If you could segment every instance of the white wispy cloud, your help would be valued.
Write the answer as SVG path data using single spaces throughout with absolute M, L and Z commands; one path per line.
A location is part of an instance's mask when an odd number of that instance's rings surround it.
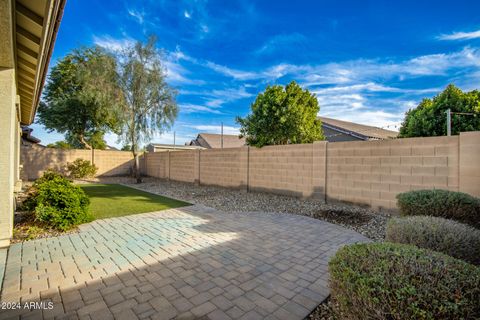
M 480 38 L 480 30 L 475 30 L 477 31 L 465 32 L 455 32 L 448 34 L 443 34 L 438 36 L 437 39 L 442 40 L 468 40 Z
M 183 145 L 187 142 L 189 142 L 193 139 L 194 139 L 196 135 L 194 134 L 189 135 L 183 132 L 175 132 L 175 135 L 173 129 L 172 131 L 161 134 L 157 134 L 152 137 L 151 142 L 154 143 L 172 144 L 179 145 Z
M 314 65 L 297 65 L 284 63 L 253 71 L 249 70 L 236 69 L 220 65 L 210 61 L 202 61 L 186 56 L 182 58 L 220 74 L 231 78 L 237 83 L 254 80 L 268 83 L 286 77 L 296 80 L 316 94 L 321 108 L 321 115 L 382 127 L 387 126 L 392 129 L 402 121 L 405 111 L 417 105 L 422 96 L 439 92 L 443 89 L 438 87 L 424 88 L 408 88 L 388 85 L 389 80 L 400 81 L 405 84 L 407 80 L 430 76 L 447 76 L 453 72 L 471 69 L 473 74 L 480 69 L 480 49 L 467 47 L 458 51 L 447 53 L 424 55 L 404 60 L 397 61 L 377 59 L 359 59 L 347 61 Z M 207 107 L 219 107 L 223 104 L 222 97 L 216 97 L 205 102 Z M 388 100 L 382 99 L 383 94 L 393 95 L 398 98 Z
M 285 48 L 295 48 L 307 41 L 307 38 L 303 35 L 299 33 L 291 33 L 289 34 L 279 34 L 272 37 L 263 44 L 259 49 L 254 52 L 257 54 L 267 54 L 276 52 L 277 50 L 281 50 Z
M 397 93 L 420 94 L 425 94 L 429 93 L 438 92 L 442 88 L 434 88 L 418 89 L 400 88 L 388 86 L 373 82 L 368 82 L 364 83 L 361 83 L 349 85 L 338 85 L 329 87 L 313 89 L 312 92 L 318 95 L 330 94 L 335 93 L 343 93 L 366 92 L 384 92 Z
M 188 19 L 192 18 L 191 17 L 191 13 L 189 13 L 189 12 L 185 10 L 184 13 L 184 17 Z
M 207 113 L 218 114 L 222 114 L 221 110 L 216 109 L 216 106 L 207 106 L 195 104 L 191 104 L 185 103 L 187 104 L 180 104 L 179 107 L 181 113 L 189 114 L 192 113 Z
M 144 11 L 140 11 L 135 9 L 128 9 L 127 11 L 129 15 L 135 19 L 139 24 L 143 25 L 143 24 L 145 20 L 145 13 Z
M 221 132 L 221 125 L 185 125 L 188 127 L 197 130 L 201 132 L 210 133 L 220 134 Z M 231 126 L 223 126 L 223 130 L 224 134 L 235 135 L 241 134 L 240 133 L 239 128 Z
M 208 33 L 210 31 L 210 27 L 209 29 L 208 25 L 204 24 L 202 24 L 200 25 L 200 29 L 201 29 L 203 33 Z
M 224 66 L 215 63 L 210 61 L 206 61 L 206 62 L 200 64 L 216 72 L 233 78 L 239 80 L 245 80 L 254 79 L 258 78 L 258 74 L 254 72 L 237 70 Z
M 447 53 L 424 55 L 401 61 L 396 62 L 378 59 L 359 59 L 347 61 L 315 65 L 296 65 L 285 63 L 275 65 L 259 70 L 241 70 L 218 64 L 211 61 L 203 61 L 191 58 L 190 61 L 223 75 L 239 81 L 254 80 L 275 80 L 290 75 L 298 81 L 303 82 L 307 85 L 320 84 L 331 84 L 370 81 L 377 78 L 387 79 L 394 77 L 403 78 L 424 76 L 445 75 L 451 70 L 457 68 L 480 67 L 480 49 L 467 47 L 459 51 Z
M 212 90 L 208 88 L 201 90 L 180 90 L 180 93 L 185 96 L 192 96 L 199 97 L 205 100 L 205 105 L 209 107 L 219 108 L 226 104 L 238 100 L 252 97 L 254 94 L 247 92 L 245 86 L 238 87 Z
M 94 44 L 104 48 L 112 52 L 119 52 L 130 46 L 134 45 L 135 41 L 133 38 L 127 37 L 120 38 L 120 39 L 112 37 L 108 35 L 100 36 L 95 36 L 94 34 L 93 39 Z

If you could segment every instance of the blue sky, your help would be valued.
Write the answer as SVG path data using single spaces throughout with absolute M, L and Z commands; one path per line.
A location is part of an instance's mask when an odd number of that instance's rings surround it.
M 164 49 L 164 65 L 168 73 L 168 82 L 178 90 L 177 102 L 181 110 L 174 127 L 179 145 L 195 137 L 198 132 L 220 132 L 220 123 L 224 123 L 226 133 L 238 133 L 234 117 L 247 115 L 256 95 L 268 85 L 289 83 L 293 79 L 317 95 L 320 106 L 320 115 L 393 129 L 400 123 L 405 112 L 419 103 L 422 98 L 434 96 L 451 82 L 465 90 L 480 89 L 480 1 L 345 1 L 221 0 L 175 0 L 119 1 L 68 0 L 54 51 L 52 63 L 78 46 L 98 44 L 114 51 L 139 40 L 143 41 L 151 34 L 157 34 L 159 48 Z M 48 134 L 41 125 L 33 124 L 34 133 L 44 144 L 63 139 L 63 135 L 53 132 Z M 173 143 L 173 131 L 154 137 L 154 142 Z M 106 136 L 108 144 L 120 146 L 113 134 Z

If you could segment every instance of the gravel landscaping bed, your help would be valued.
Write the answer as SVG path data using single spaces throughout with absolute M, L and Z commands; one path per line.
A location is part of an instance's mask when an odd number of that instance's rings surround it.
M 310 200 L 272 194 L 240 191 L 232 189 L 209 186 L 199 186 L 195 184 L 149 178 L 144 178 L 144 182 L 140 184 L 135 184 L 132 178 L 119 177 L 117 178 L 104 178 L 96 181 L 107 183 L 121 183 L 147 191 L 189 202 L 203 205 L 227 212 L 255 212 L 259 211 L 277 213 L 286 213 L 304 215 L 334 223 L 356 231 L 375 241 L 380 241 L 384 239 L 386 222 L 389 218 L 389 214 L 375 212 L 371 210 L 357 206 L 345 204 L 326 204 L 318 200 Z

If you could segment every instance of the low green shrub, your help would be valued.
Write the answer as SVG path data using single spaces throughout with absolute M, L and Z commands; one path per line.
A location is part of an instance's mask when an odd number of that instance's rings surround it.
M 329 264 L 331 296 L 333 303 L 335 315 L 340 319 L 475 319 L 480 317 L 480 268 L 465 262 L 443 254 L 409 245 L 389 243 L 380 243 L 358 244 L 342 247 L 332 259 Z
M 386 231 L 386 240 L 390 242 L 409 244 L 415 245 L 421 248 L 429 249 L 440 252 L 476 265 L 480 265 L 480 230 L 474 228 L 465 224 L 438 217 L 424 216 L 411 216 L 413 217 L 395 218 L 390 219 Z
M 45 182 L 48 181 L 52 181 L 50 180 L 65 178 L 65 176 L 61 173 L 53 169 L 47 169 L 40 178 L 36 179 L 33 185 L 34 187 L 40 185 Z
M 89 161 L 78 158 L 71 163 L 67 163 L 67 169 L 71 178 L 78 179 L 86 178 L 89 177 L 93 177 L 96 173 L 98 169 L 96 166 Z
M 32 187 L 32 193 L 29 202 L 35 213 L 35 219 L 59 230 L 65 231 L 79 224 L 93 220 L 93 216 L 89 213 L 88 208 L 90 201 L 88 197 L 80 187 L 74 185 L 66 178 L 59 175 L 54 175 L 50 173 L 46 173 L 43 177 L 37 180 Z
M 437 216 L 466 223 L 480 228 L 480 199 L 474 197 L 465 193 L 449 191 L 447 190 L 433 189 L 435 190 L 420 190 L 401 193 L 397 195 L 398 205 L 401 214 L 409 216 L 414 215 L 420 215 Z
M 64 179 L 65 177 L 63 174 L 53 169 L 47 169 L 40 178 L 36 179 L 31 187 L 27 191 L 28 196 L 22 204 L 22 210 L 30 211 L 34 211 L 37 204 L 36 200 L 36 196 L 38 192 L 38 187 L 44 183 L 56 179 Z

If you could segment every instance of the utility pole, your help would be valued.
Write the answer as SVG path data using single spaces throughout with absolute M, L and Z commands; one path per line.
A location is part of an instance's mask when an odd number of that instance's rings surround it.
M 221 124 L 221 148 L 223 149 L 224 142 L 223 131 L 223 121 Z
M 174 136 L 173 143 L 174 141 L 173 146 L 174 144 L 173 148 L 175 149 L 176 147 L 176 133 L 174 130 L 174 133 L 173 138 Z
M 447 109 L 446 111 L 447 117 L 447 136 L 451 136 L 451 109 Z

